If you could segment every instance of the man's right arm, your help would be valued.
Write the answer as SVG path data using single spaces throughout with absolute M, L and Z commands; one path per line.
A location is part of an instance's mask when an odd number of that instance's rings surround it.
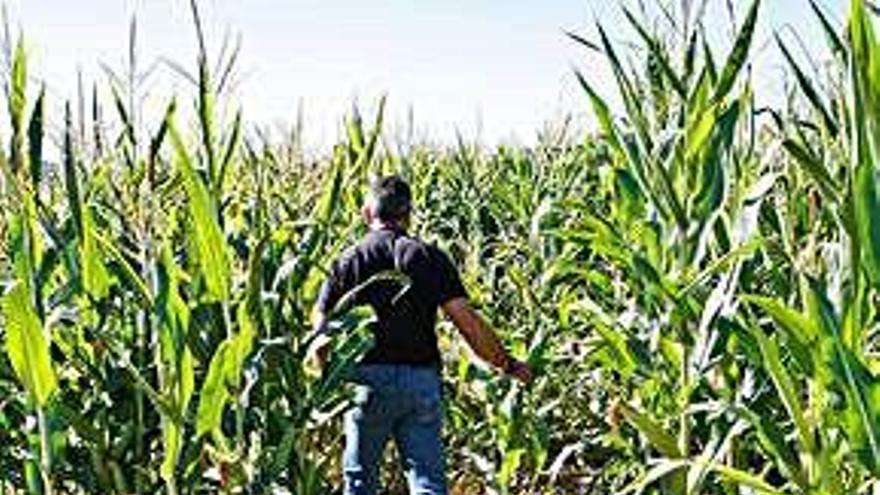
M 476 312 L 464 297 L 456 297 L 442 304 L 442 309 L 450 318 L 476 355 L 524 383 L 530 382 L 533 377 L 528 365 L 509 356 L 496 335 L 481 316 Z
M 338 263 L 333 263 L 329 272 L 319 291 L 318 297 L 311 314 L 311 320 L 313 335 L 313 339 L 306 353 L 306 360 L 319 370 L 324 368 L 329 354 L 331 341 L 329 334 L 328 326 L 331 312 L 335 306 L 345 289 L 340 276 Z

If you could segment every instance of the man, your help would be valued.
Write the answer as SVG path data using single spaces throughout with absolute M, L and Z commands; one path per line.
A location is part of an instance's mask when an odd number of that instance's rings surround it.
M 458 274 L 447 256 L 439 249 L 407 234 L 412 202 L 409 184 L 395 175 L 372 181 L 369 196 L 362 212 L 370 231 L 361 242 L 344 253 L 334 264 L 321 290 L 313 316 L 314 327 L 320 334 L 312 354 L 321 362 L 325 359 L 327 348 L 326 326 L 328 315 L 340 298 L 354 290 L 355 303 L 371 305 L 376 315 L 374 347 L 365 355 L 356 372 L 356 381 L 360 384 L 354 407 L 345 416 L 346 443 L 343 456 L 345 495 L 374 495 L 378 489 L 378 466 L 387 441 L 393 437 L 399 451 L 411 494 L 447 494 L 441 432 L 442 413 L 440 368 L 441 360 L 434 328 L 439 307 L 450 318 L 476 354 L 507 374 L 525 383 L 532 379 L 532 373 L 526 364 L 509 356 L 485 321 L 471 308 Z M 402 272 L 409 281 L 406 285 L 375 275 L 391 271 Z

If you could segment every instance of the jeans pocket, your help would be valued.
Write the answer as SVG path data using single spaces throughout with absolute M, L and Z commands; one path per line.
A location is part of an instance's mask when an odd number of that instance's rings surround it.
M 439 421 L 442 417 L 442 402 L 439 397 L 422 397 L 417 402 L 415 416 L 419 423 L 433 423 Z
M 424 423 L 438 421 L 442 416 L 442 391 L 439 379 L 424 381 L 415 391 L 415 411 L 418 421 Z

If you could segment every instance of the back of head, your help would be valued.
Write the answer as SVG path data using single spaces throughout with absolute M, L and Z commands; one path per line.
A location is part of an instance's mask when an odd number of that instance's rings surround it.
M 406 219 L 412 210 L 412 196 L 409 184 L 402 177 L 395 175 L 391 175 L 373 179 L 370 184 L 370 205 L 373 216 L 383 222 L 397 222 Z

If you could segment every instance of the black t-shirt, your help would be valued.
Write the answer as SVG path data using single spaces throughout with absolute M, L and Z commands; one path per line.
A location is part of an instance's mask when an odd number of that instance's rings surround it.
M 360 243 L 345 252 L 332 266 L 329 276 L 322 286 L 318 301 L 318 308 L 326 313 L 332 310 L 339 300 L 355 288 L 354 305 L 371 305 L 378 319 L 372 328 L 375 336 L 375 346 L 364 356 L 363 364 L 401 364 L 439 366 L 440 358 L 435 330 L 438 307 L 451 299 L 465 297 L 466 293 L 456 270 L 446 254 L 436 247 L 411 236 L 400 230 L 388 228 L 370 231 Z M 397 280 L 373 276 L 395 269 L 403 273 L 411 281 L 408 286 Z

